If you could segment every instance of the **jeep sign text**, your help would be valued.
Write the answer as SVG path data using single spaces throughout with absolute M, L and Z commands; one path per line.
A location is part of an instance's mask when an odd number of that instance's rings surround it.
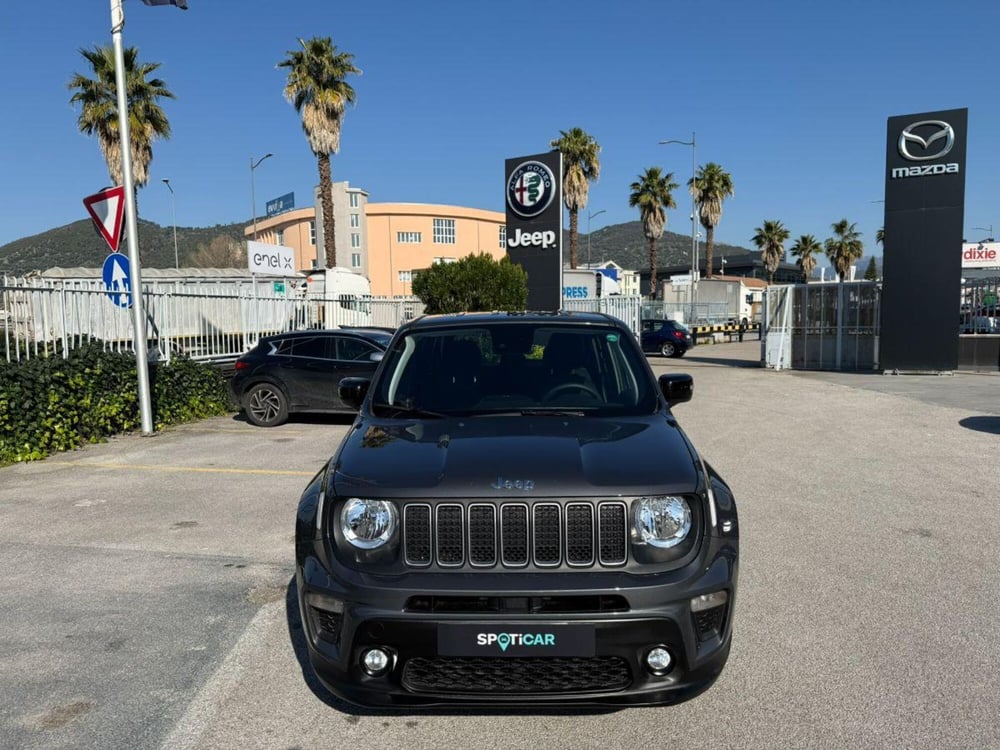
M 519 229 L 515 229 L 513 236 L 508 236 L 507 241 L 507 247 L 535 246 L 543 248 L 556 247 L 556 232 L 549 230 L 547 231 L 523 232 Z

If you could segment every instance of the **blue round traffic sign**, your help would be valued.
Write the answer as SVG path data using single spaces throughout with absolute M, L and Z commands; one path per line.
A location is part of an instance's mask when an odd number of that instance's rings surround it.
M 106 294 L 113 304 L 122 308 L 130 308 L 132 304 L 130 270 L 129 260 L 127 256 L 113 251 L 106 259 L 103 265 L 102 272 L 103 281 L 106 289 Z

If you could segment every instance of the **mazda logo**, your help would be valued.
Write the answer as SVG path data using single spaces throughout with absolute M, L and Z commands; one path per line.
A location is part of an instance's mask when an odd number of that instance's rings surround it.
M 926 120 L 913 123 L 903 129 L 900 136 L 898 146 L 900 154 L 906 159 L 912 161 L 926 161 L 943 157 L 951 151 L 954 145 L 955 137 L 954 129 L 949 123 L 939 120 Z M 913 132 L 923 127 L 925 132 L 933 126 L 931 134 L 925 137 Z M 914 144 L 919 144 L 923 153 L 913 153 Z M 932 146 L 941 145 L 936 151 Z M 943 144 L 937 143 L 943 140 Z

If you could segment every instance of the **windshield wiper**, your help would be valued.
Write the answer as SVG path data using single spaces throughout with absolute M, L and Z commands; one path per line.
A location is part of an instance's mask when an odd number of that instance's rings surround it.
M 406 407 L 393 405 L 382 403 L 375 403 L 372 408 L 381 409 L 386 409 L 390 411 L 389 418 L 404 417 L 447 418 L 453 415 L 435 411 L 424 409 L 417 407 Z
M 587 410 L 576 408 L 559 408 L 545 407 L 543 408 L 525 408 L 520 410 L 522 415 L 555 416 L 586 416 Z

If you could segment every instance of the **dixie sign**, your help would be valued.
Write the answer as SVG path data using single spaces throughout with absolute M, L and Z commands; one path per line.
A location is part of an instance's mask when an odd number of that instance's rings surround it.
M 291 277 L 295 275 L 294 260 L 294 250 L 288 247 L 248 241 L 247 248 L 248 270 L 254 274 Z
M 962 250 L 962 268 L 985 268 L 1000 267 L 1000 242 L 981 242 L 979 243 L 964 243 Z

